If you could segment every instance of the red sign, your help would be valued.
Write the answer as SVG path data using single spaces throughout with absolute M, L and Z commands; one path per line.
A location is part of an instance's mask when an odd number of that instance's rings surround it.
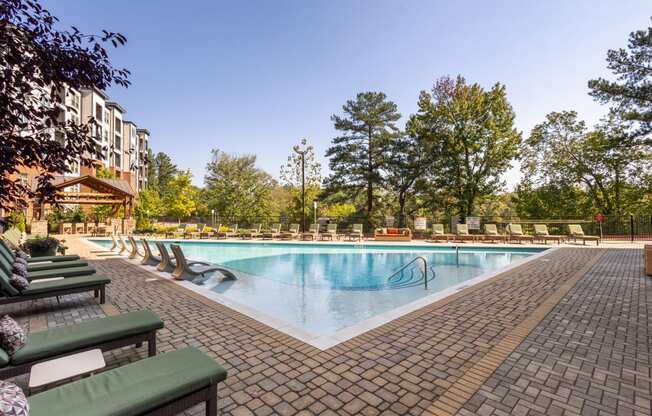
M 595 221 L 600 222 L 598 223 L 604 222 L 605 218 L 605 216 L 603 214 L 599 213 L 595 216 Z

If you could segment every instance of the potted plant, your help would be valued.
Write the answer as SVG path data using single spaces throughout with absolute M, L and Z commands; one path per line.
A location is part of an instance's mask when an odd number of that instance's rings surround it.
M 28 239 L 23 245 L 25 249 L 29 252 L 32 257 L 36 257 L 51 256 L 56 255 L 57 251 L 61 252 L 63 248 L 65 249 L 59 240 L 55 238 L 51 237 L 42 237 L 38 236 L 33 238 Z

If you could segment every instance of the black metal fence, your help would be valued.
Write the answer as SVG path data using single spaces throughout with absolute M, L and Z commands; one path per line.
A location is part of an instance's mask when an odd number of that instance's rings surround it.
M 455 224 L 459 222 L 466 222 L 469 226 L 471 233 L 483 233 L 485 224 L 496 224 L 499 231 L 504 232 L 508 224 L 520 224 L 526 233 L 534 233 L 534 224 L 546 224 L 550 234 L 568 235 L 568 224 L 580 224 L 587 235 L 601 235 L 603 239 L 614 240 L 627 240 L 631 241 L 652 240 L 652 215 L 636 215 L 608 216 L 599 222 L 594 218 L 527 218 L 515 216 L 491 216 L 469 217 L 464 220 L 454 217 L 407 217 L 402 221 L 395 217 L 390 217 L 380 220 L 376 218 L 372 221 L 367 216 L 354 216 L 343 218 L 317 218 L 323 231 L 329 223 L 337 223 L 340 230 L 350 229 L 353 224 L 363 224 L 365 234 L 373 234 L 375 228 L 384 227 L 398 227 L 400 223 L 412 230 L 416 238 L 424 238 L 428 236 L 433 224 L 443 224 L 446 232 L 453 232 Z M 198 216 L 187 219 L 181 223 L 191 223 L 204 224 L 212 226 L 238 224 L 240 228 L 246 228 L 259 223 L 266 225 L 281 223 L 286 227 L 292 223 L 301 222 L 287 217 L 270 217 L 238 218 L 206 217 Z M 161 217 L 157 221 L 172 224 L 177 224 L 178 219 Z M 307 225 L 315 221 L 311 218 L 306 218 Z

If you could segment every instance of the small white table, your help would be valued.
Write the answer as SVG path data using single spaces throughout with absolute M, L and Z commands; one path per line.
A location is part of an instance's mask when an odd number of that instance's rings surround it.
M 39 388 L 76 377 L 90 374 L 105 367 L 105 363 L 103 355 L 100 349 L 91 350 L 68 356 L 39 363 L 33 366 L 32 365 L 28 386 L 30 390 Z

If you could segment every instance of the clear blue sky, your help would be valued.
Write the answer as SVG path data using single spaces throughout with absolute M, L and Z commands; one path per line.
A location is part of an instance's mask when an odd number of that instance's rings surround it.
M 358 92 L 368 90 L 382 91 L 397 103 L 405 121 L 415 110 L 419 91 L 430 87 L 439 76 L 460 74 L 487 87 L 498 81 L 507 85 L 508 97 L 516 112 L 518 128 L 526 133 L 549 112 L 575 108 L 590 124 L 607 112 L 587 95 L 587 79 L 606 74 L 605 59 L 607 49 L 625 47 L 628 33 L 649 26 L 652 4 L 647 1 L 580 0 L 530 1 L 298 1 L 99 1 L 49 0 L 44 3 L 66 25 L 74 24 L 83 31 L 94 32 L 105 29 L 126 34 L 128 45 L 111 53 L 114 63 L 131 69 L 133 86 L 128 89 L 113 88 L 108 93 L 128 110 L 127 118 L 151 130 L 153 150 L 167 152 L 180 167 L 192 169 L 197 184 L 201 184 L 211 148 L 219 148 L 228 152 L 258 154 L 259 166 L 276 176 L 297 138 L 307 136 L 322 157 L 334 134 L 329 115 L 340 111 L 343 103 Z M 517 168 L 505 175 L 510 187 L 519 179 Z

